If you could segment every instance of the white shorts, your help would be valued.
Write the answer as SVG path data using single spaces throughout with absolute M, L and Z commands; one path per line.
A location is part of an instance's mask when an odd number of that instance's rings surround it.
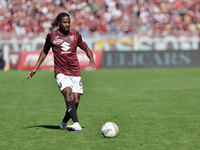
M 83 87 L 81 79 L 81 77 L 71 76 L 65 75 L 61 73 L 59 73 L 58 75 L 57 73 L 56 80 L 57 84 L 61 91 L 67 87 L 68 87 L 72 88 L 72 92 L 83 94 Z

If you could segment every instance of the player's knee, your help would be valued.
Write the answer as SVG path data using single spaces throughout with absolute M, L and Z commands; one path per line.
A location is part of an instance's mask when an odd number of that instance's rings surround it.
M 74 104 L 78 104 L 79 102 L 79 98 L 74 98 Z
M 65 98 L 66 103 L 68 101 L 73 101 L 73 96 L 72 91 L 66 88 L 62 91 L 62 92 Z
M 78 104 L 80 99 L 80 95 L 78 94 L 74 94 L 73 96 L 73 100 L 75 104 Z

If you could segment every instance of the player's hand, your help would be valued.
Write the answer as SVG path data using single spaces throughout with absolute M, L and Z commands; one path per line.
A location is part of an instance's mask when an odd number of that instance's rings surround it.
M 90 61 L 89 64 L 92 68 L 92 69 L 96 70 L 96 65 L 94 61 Z
M 36 70 L 33 70 L 29 71 L 29 72 L 26 78 L 27 79 L 31 78 L 29 79 L 31 79 L 32 77 L 36 72 Z

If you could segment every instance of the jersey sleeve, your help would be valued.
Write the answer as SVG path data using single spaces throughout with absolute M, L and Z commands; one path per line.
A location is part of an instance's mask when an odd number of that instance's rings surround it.
M 50 36 L 50 34 L 48 34 L 46 38 L 45 44 L 43 50 L 45 54 L 49 54 L 48 53 L 51 47 Z
M 85 49 L 88 47 L 86 43 L 82 40 L 82 37 L 80 33 L 78 33 L 78 42 L 77 46 L 84 50 Z

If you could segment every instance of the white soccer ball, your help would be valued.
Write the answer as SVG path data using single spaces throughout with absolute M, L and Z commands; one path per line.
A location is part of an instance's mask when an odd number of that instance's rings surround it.
M 101 129 L 102 134 L 106 137 L 113 137 L 117 136 L 119 132 L 119 128 L 118 127 L 115 123 L 111 122 L 108 122 L 104 124 Z

